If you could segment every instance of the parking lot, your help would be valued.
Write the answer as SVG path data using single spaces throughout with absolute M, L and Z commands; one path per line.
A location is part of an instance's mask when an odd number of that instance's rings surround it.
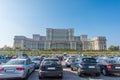
M 70 68 L 66 68 L 64 65 L 64 63 L 62 63 L 64 68 L 63 71 L 64 69 L 63 75 L 63 79 L 51 78 L 46 78 L 42 80 L 120 80 L 120 76 L 105 76 L 101 74 L 101 76 L 99 77 L 97 77 L 93 75 L 85 75 L 84 77 L 80 77 L 78 76 L 76 71 L 71 71 Z M 38 75 L 38 70 L 37 70 L 29 76 L 28 80 L 39 80 Z
M 71 69 L 70 65 L 68 68 L 66 65 L 66 61 L 68 60 L 63 60 L 59 63 L 62 64 L 63 70 L 63 78 L 62 79 L 54 78 L 48 78 L 50 77 L 46 78 L 46 77 L 43 79 L 41 80 L 120 80 L 120 74 L 115 76 L 116 75 L 110 75 L 104 76 L 102 73 L 98 78 L 96 75 L 92 75 L 88 74 L 90 75 L 85 75 L 81 77 L 78 76 L 77 71 L 71 70 Z M 38 72 L 39 70 L 34 68 L 35 70 L 36 71 L 32 71 L 28 77 L 27 80 L 39 80 Z M 35 59 L 40 57 L 35 56 L 31 58 L 33 61 L 34 57 Z M 32 66 L 35 67 L 34 63 L 29 64 L 31 65 L 32 68 Z M 12 60 L 19 60 L 19 56 L 18 58 Z M 113 57 L 110 59 L 115 58 L 117 57 Z M 26 60 L 30 58 L 25 58 Z M 3 64 L 0 66 L 4 66 L 4 64 Z M 119 69 L 117 66 L 118 70 L 119 70 Z M 4 69 L 3 71 L 5 71 Z

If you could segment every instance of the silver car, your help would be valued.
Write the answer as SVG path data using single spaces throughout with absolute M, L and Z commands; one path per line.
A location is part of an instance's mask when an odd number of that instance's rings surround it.
M 35 57 L 31 59 L 33 63 L 34 61 L 35 65 L 35 68 L 38 69 L 39 69 L 40 64 L 42 60 L 41 57 Z
M 35 70 L 35 66 L 34 68 L 33 64 L 29 58 L 27 59 L 12 59 L 5 64 L 1 66 L 0 67 L 0 79 L 9 79 L 20 78 L 22 80 L 26 80 L 26 79 L 30 73 L 31 73 Z
M 71 67 L 71 65 L 73 62 L 77 57 L 68 57 L 65 62 L 66 67 Z

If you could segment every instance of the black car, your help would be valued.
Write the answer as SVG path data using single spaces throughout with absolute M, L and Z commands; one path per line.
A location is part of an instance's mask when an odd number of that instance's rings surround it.
M 100 67 L 100 69 L 104 76 L 105 75 L 106 76 L 110 74 L 114 74 L 115 75 L 120 74 L 120 62 L 116 60 L 112 59 L 102 59 L 98 60 Z
M 43 59 L 43 61 L 41 63 L 39 70 L 39 79 L 46 77 L 57 77 L 62 78 L 63 76 L 63 68 L 61 64 L 61 63 L 58 58 L 47 58 Z
M 81 57 L 79 61 L 80 62 L 77 70 L 78 75 L 81 76 L 84 74 L 95 74 L 96 76 L 100 76 L 101 72 L 100 74 L 100 67 L 96 61 L 96 59 L 91 57 Z

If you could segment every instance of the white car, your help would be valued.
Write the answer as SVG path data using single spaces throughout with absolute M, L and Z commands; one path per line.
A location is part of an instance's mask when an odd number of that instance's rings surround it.
M 5 64 L 0 66 L 0 79 L 11 79 L 18 78 L 22 80 L 26 80 L 26 79 L 30 73 L 32 73 L 35 69 L 34 65 L 29 58 L 25 59 L 12 59 Z
M 73 62 L 77 57 L 68 57 L 65 61 L 66 68 L 67 67 L 71 67 L 71 65 Z

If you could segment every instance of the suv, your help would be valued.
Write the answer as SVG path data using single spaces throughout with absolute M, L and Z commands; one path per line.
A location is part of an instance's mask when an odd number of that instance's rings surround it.
M 46 77 L 57 77 L 62 78 L 63 76 L 63 70 L 60 60 L 57 58 L 47 58 L 43 59 L 43 61 L 41 63 L 39 70 L 39 79 Z
M 86 73 L 87 74 L 95 74 L 96 76 L 100 76 L 100 67 L 96 61 L 96 59 L 91 57 L 81 57 L 79 60 L 80 63 L 79 63 L 78 67 L 77 72 L 79 76 L 83 76 L 81 75 Z

